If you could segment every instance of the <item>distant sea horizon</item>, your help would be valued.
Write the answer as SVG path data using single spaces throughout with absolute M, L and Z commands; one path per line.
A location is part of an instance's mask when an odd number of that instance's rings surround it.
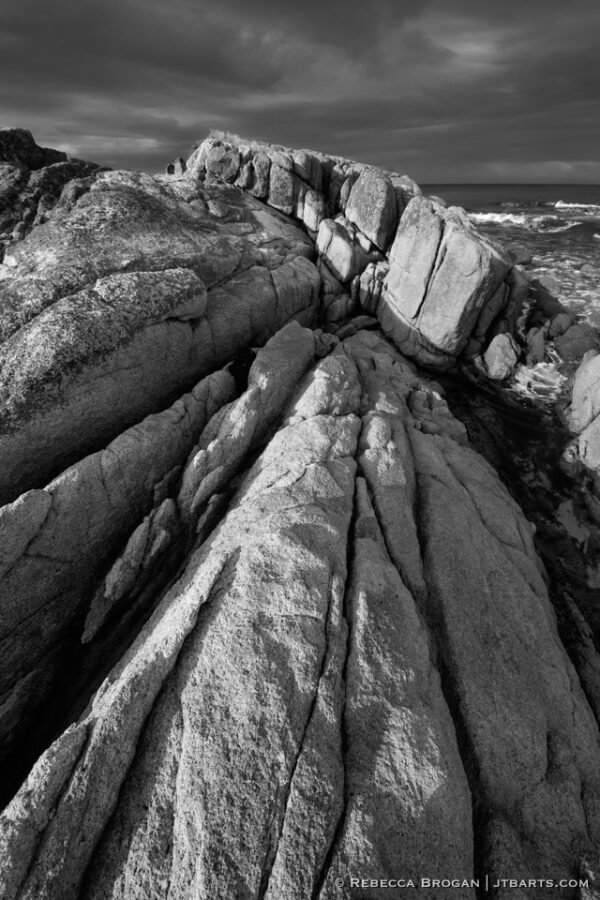
M 469 203 L 476 206 L 507 202 L 537 203 L 541 204 L 552 202 L 592 203 L 600 206 L 600 183 L 580 184 L 554 182 L 550 183 L 542 182 L 436 182 L 432 183 L 419 183 L 422 190 L 428 194 L 438 194 L 449 203 L 464 206 Z M 442 195 L 445 190 L 446 196 Z

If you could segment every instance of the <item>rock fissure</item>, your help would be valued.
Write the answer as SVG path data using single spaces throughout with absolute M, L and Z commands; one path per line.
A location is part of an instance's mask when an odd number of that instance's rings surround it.
M 282 801 L 276 805 L 282 810 L 279 815 L 275 816 L 275 808 L 273 818 L 279 819 L 279 826 L 276 831 L 274 846 L 270 841 L 265 858 L 265 862 L 257 899 L 262 900 L 268 896 L 271 874 L 275 863 L 289 805 L 292 787 L 301 755 L 305 750 L 305 743 L 317 706 L 321 684 L 324 678 L 330 654 L 331 631 L 333 627 L 332 617 L 334 580 L 330 578 L 328 594 L 329 600 L 324 623 L 323 650 L 318 673 L 316 678 L 314 692 L 302 734 L 298 743 L 297 750 L 290 769 L 287 783 L 282 793 Z
M 341 611 L 345 626 L 344 643 L 344 653 L 340 673 L 343 693 L 339 715 L 339 737 L 340 743 L 339 750 L 342 768 L 341 808 L 321 868 L 315 881 L 311 900 L 319 900 L 323 895 L 328 876 L 331 877 L 331 865 L 344 830 L 349 798 L 349 791 L 347 771 L 347 759 L 349 738 L 345 712 L 346 708 L 347 671 L 352 625 L 347 602 L 348 586 L 351 578 L 354 555 L 354 538 L 357 512 L 356 501 L 356 474 L 355 476 L 353 498 L 353 508 L 346 539 L 347 543 L 345 578 Z M 357 453 L 360 437 L 360 432 L 357 441 Z
M 461 712 L 460 695 L 455 686 L 452 671 L 445 657 L 443 627 L 433 610 L 430 596 L 432 592 L 426 561 L 427 539 L 427 530 L 420 511 L 420 474 L 416 472 L 415 519 L 419 543 L 421 550 L 427 594 L 425 602 L 420 605 L 420 611 L 427 625 L 435 660 L 436 667 L 440 674 L 440 683 L 445 702 L 451 716 L 457 745 L 465 775 L 468 782 L 471 806 L 473 847 L 473 877 L 480 883 L 474 892 L 478 900 L 486 900 L 485 879 L 490 870 L 488 863 L 486 826 L 489 812 L 483 790 L 477 757 L 469 738 L 469 732 Z

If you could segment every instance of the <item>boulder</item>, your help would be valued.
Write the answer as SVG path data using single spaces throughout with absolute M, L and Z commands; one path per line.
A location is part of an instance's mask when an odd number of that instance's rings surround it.
M 322 162 L 318 155 L 310 151 L 305 150 L 293 151 L 292 157 L 293 163 L 293 168 L 298 177 L 317 193 L 322 192 L 323 174 Z
M 600 412 L 600 354 L 590 349 L 584 356 L 574 376 L 570 408 L 568 414 L 568 424 L 571 431 L 578 434 L 585 429 Z
M 518 267 L 514 266 L 509 271 L 506 279 L 510 292 L 505 312 L 506 330 L 523 340 L 529 323 L 531 283 L 528 277 Z
M 238 174 L 240 166 L 240 156 L 237 148 L 226 145 L 215 145 L 206 153 L 205 163 L 207 175 L 231 183 L 234 181 Z
M 494 295 L 509 270 L 507 261 L 498 248 L 484 240 L 473 230 L 465 216 L 453 209 L 442 211 L 425 198 L 417 197 L 410 201 L 402 217 L 390 254 L 390 269 L 378 310 L 384 328 L 404 351 L 419 356 L 421 338 L 436 351 L 441 358 L 458 355 L 468 342 L 480 312 Z M 405 341 L 406 332 L 416 334 L 412 347 Z
M 526 335 L 527 345 L 527 365 L 531 366 L 541 362 L 545 359 L 546 351 L 546 347 L 547 327 L 538 327 L 530 328 Z
M 555 339 L 555 347 L 560 356 L 566 361 L 573 361 L 581 359 L 587 351 L 597 349 L 598 345 L 598 334 L 594 328 L 586 323 L 578 323 L 571 326 Z
M 533 260 L 533 256 L 529 248 L 523 245 L 515 243 L 511 243 L 507 245 L 508 253 L 515 265 L 527 265 L 531 264 Z
M 562 335 L 571 327 L 575 324 L 575 316 L 565 312 L 554 315 L 550 321 L 548 334 L 551 339 Z
M 392 184 L 396 198 L 396 203 L 397 217 L 399 221 L 405 210 L 409 202 L 415 197 L 422 196 L 422 191 L 418 184 L 412 179 L 406 175 L 400 175 L 396 173 L 386 173 Z M 442 207 L 446 206 L 445 202 L 439 202 L 439 198 L 432 197 L 432 201 Z
M 363 271 L 369 261 L 367 256 L 344 225 L 340 222 L 327 219 L 320 223 L 316 244 L 319 253 L 333 274 L 340 282 L 347 283 Z
M 269 179 L 270 175 L 271 161 L 265 153 L 258 152 L 253 159 L 255 179 L 251 190 L 253 195 L 260 199 L 266 199 L 269 195 Z
M 531 280 L 531 285 L 532 297 L 534 301 L 534 311 L 544 320 L 559 314 L 568 312 L 565 306 L 558 300 L 556 295 L 560 292 L 560 286 L 553 276 L 541 276 Z
M 484 360 L 488 375 L 493 380 L 501 381 L 507 379 L 514 372 L 519 358 L 519 350 L 518 346 L 510 334 L 498 334 L 490 343 L 484 354 Z
M 298 180 L 294 173 L 293 161 L 290 155 L 275 151 L 269 154 L 271 162 L 269 177 L 269 186 L 268 201 L 271 206 L 285 214 L 292 216 L 295 212 L 297 195 L 299 188 Z
M 394 236 L 397 222 L 396 203 L 394 191 L 392 184 L 388 177 L 379 170 L 372 168 L 362 172 L 352 186 L 345 212 L 346 217 L 357 226 L 364 235 L 383 252 L 387 249 Z

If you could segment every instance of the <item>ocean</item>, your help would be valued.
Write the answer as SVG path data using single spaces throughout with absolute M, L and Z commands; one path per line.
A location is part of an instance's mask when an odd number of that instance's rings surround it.
M 455 185 L 422 185 L 424 193 L 438 195 L 449 205 L 462 206 L 480 231 L 502 244 L 518 243 L 532 253 L 534 274 L 551 275 L 557 283 L 559 299 L 573 312 L 600 328 L 600 185 L 535 185 L 515 184 L 487 185 L 483 184 Z

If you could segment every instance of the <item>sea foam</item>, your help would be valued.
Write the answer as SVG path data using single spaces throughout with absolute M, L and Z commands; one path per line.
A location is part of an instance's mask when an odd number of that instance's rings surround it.
M 577 221 L 566 221 L 562 217 L 550 215 L 534 216 L 523 213 L 506 213 L 476 212 L 468 214 L 470 219 L 474 224 L 519 226 L 529 230 L 540 231 L 547 233 L 557 233 L 569 230 L 584 223 Z

